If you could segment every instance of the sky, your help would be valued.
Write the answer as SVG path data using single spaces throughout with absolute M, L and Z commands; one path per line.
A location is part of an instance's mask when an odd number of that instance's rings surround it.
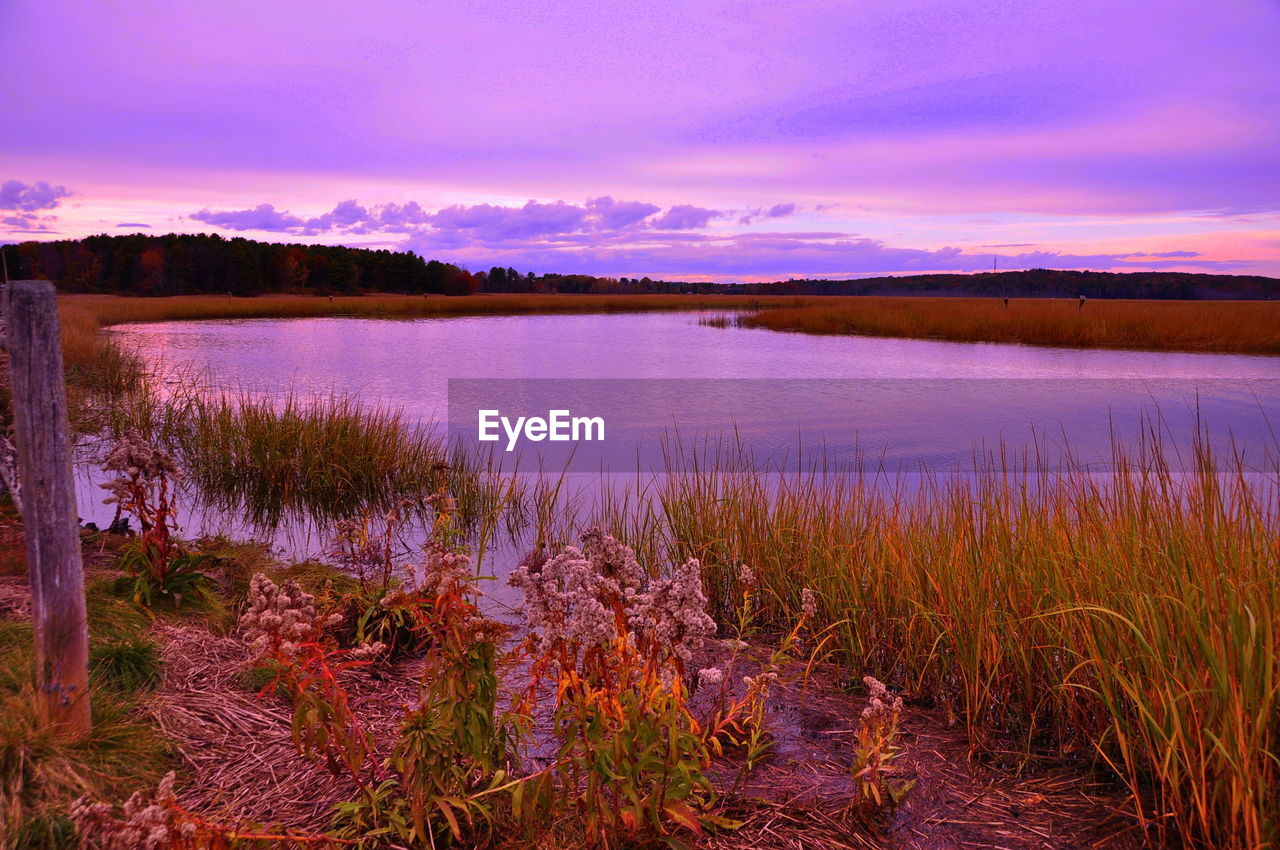
M 1280 274 L 1280 0 L 892 0 L 755 2 L 679 0 L 361 0 L 220 0 L 216 3 L 44 0 L 0 0 L 0 103 L 8 120 L 0 141 L 0 242 L 111 233 L 213 232 L 259 239 L 408 249 L 477 270 L 500 264 L 525 271 L 729 281 L 1042 267 Z

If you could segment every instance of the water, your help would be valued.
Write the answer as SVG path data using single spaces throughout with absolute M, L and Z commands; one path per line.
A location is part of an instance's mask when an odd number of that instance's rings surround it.
M 541 455 L 548 468 L 561 468 L 572 449 L 574 470 L 590 471 L 660 465 L 659 436 L 678 428 L 687 443 L 729 435 L 746 444 L 761 462 L 784 463 L 800 444 L 834 462 L 871 457 L 891 470 L 966 463 L 977 448 L 1068 444 L 1091 461 L 1105 459 L 1114 433 L 1130 438 L 1153 422 L 1184 448 L 1198 423 L 1245 446 L 1275 446 L 1272 424 L 1280 428 L 1280 370 L 1276 359 L 1264 356 L 1067 349 L 884 338 L 819 336 L 699 325 L 697 313 L 538 316 L 493 316 L 416 320 L 334 318 L 181 322 L 121 326 L 116 332 L 150 359 L 206 372 L 214 386 L 265 391 L 342 392 L 401 409 L 410 419 L 442 425 L 475 442 L 478 408 L 500 409 L 503 415 L 544 415 L 553 407 L 606 419 L 605 445 L 519 444 L 526 457 Z

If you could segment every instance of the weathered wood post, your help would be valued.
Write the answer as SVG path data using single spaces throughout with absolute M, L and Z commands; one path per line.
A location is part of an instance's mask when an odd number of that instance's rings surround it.
M 73 478 L 67 404 L 55 290 L 50 281 L 12 281 L 4 292 L 5 343 L 9 353 L 12 395 L 35 638 L 37 708 L 44 724 L 60 726 L 75 737 L 89 733 L 91 726 L 87 676 L 88 642 L 82 561 Z

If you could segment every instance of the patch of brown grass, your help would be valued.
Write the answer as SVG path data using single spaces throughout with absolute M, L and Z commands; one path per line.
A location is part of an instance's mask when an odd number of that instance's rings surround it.
M 379 317 L 433 317 L 478 315 L 664 311 L 688 309 L 744 310 L 800 306 L 819 299 L 812 297 L 774 296 L 530 294 L 482 294 L 457 297 L 376 295 L 335 297 L 280 295 L 239 298 L 206 295 L 151 298 L 87 295 L 63 295 L 59 301 L 64 331 L 80 336 L 85 330 L 132 322 L 242 318 L 293 318 L 339 316 L 372 318 Z
M 1049 346 L 1280 354 L 1280 302 L 1115 300 L 1089 301 L 1082 306 L 1073 299 L 1010 299 L 1007 306 L 998 298 L 838 297 L 810 301 L 800 306 L 768 308 L 737 320 L 743 327 L 822 334 L 922 338 L 953 341 L 1014 343 Z

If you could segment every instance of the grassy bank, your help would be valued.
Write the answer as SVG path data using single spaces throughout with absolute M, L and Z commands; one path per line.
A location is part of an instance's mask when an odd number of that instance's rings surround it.
M 0 610 L 0 848 L 27 850 L 79 847 L 67 813 L 70 802 L 84 793 L 107 799 L 123 799 L 138 788 L 154 783 L 172 764 L 170 749 L 154 723 L 138 709 L 160 677 L 159 664 L 147 614 L 110 591 L 110 580 L 91 576 L 87 593 L 90 646 L 90 680 L 93 704 L 93 728 L 88 738 L 74 742 L 41 726 L 35 712 L 33 634 L 25 603 L 25 579 L 26 566 L 16 513 L 6 499 L 0 506 L 0 590 L 6 590 Z M 102 560 L 101 548 L 94 546 L 85 550 L 91 567 Z
M 102 327 L 131 322 L 240 318 L 292 318 L 342 316 L 369 318 L 613 312 L 641 312 L 688 309 L 759 309 L 805 305 L 820 300 L 814 297 L 766 296 L 496 294 L 448 297 L 379 295 L 326 297 L 285 295 L 234 298 L 211 296 L 187 296 L 151 298 L 81 295 L 66 295 L 59 298 L 64 324 L 86 322 Z
M 790 475 L 780 479 L 717 457 L 683 464 L 643 494 L 605 503 L 616 529 L 653 558 L 701 558 L 714 614 L 721 619 L 739 603 L 738 563 L 749 564 L 763 584 L 765 613 L 781 628 L 796 620 L 804 586 L 819 590 L 819 619 L 835 628 L 839 656 L 855 676 L 868 672 L 901 689 L 918 703 L 943 708 L 966 726 L 975 755 L 1035 766 L 1063 759 L 1096 765 L 1130 787 L 1153 840 L 1168 828 L 1193 845 L 1243 849 L 1275 846 L 1280 832 L 1280 624 L 1280 513 L 1276 459 L 1269 460 L 1266 485 L 1246 475 L 1235 458 L 1212 458 L 1201 448 L 1189 474 L 1172 470 L 1153 454 L 1121 450 L 1118 471 L 1099 477 L 1078 466 L 1048 475 L 992 464 L 967 477 L 938 477 L 913 490 L 852 476 Z
M 1124 301 L 1089 301 L 1083 306 L 1071 299 L 1010 299 L 1007 305 L 997 298 L 865 298 L 833 298 L 791 307 L 772 307 L 737 319 L 738 326 L 820 334 L 920 338 L 967 342 L 999 342 L 1046 346 L 1280 354 L 1280 302 Z
M 403 318 L 478 315 L 637 312 L 689 309 L 751 311 L 735 321 L 739 326 L 821 334 L 848 334 L 1076 347 L 1280 354 L 1280 302 L 1166 301 L 1088 301 L 1083 308 L 1073 299 L 1015 299 L 975 298 L 803 296 L 565 295 L 512 294 L 451 297 L 365 296 L 328 298 L 284 295 L 232 299 L 210 296 L 151 298 L 99 296 L 63 296 L 60 301 L 68 366 L 84 369 L 95 382 L 110 385 L 128 377 L 129 364 L 107 354 L 101 345 L 99 331 L 106 326 L 132 322 L 234 318 L 293 318 L 334 316 Z M 732 322 L 712 318 L 706 324 L 724 327 Z

